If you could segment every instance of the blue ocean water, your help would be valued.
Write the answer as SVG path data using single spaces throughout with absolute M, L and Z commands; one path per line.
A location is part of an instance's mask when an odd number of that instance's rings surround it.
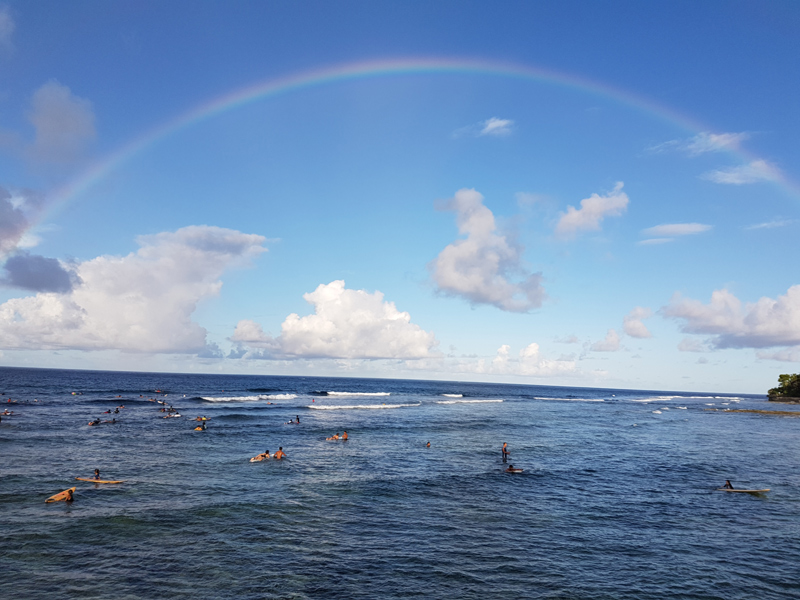
M 725 409 L 798 409 L 770 404 L 760 396 L 373 379 L 125 373 L 0 368 L 0 402 L 15 414 L 0 421 L 0 562 L 3 596 L 9 598 L 576 598 L 800 598 L 800 451 L 797 418 L 730 412 Z M 727 478 L 740 488 L 772 488 L 762 496 L 715 491 Z M 288 459 L 249 463 L 249 457 L 282 446 Z M 97 485 L 73 479 L 90 476 L 97 467 L 105 478 L 126 480 L 121 485 Z M 517 475 L 504 474 L 500 447 L 508 442 L 511 462 L 525 471 Z M 44 504 L 47 497 L 75 485 L 75 502 Z M 173 405 L 183 416 L 166 420 L 156 399 Z M 207 432 L 193 431 L 201 414 L 209 418 Z M 90 427 L 88 421 L 113 417 L 121 422 Z M 347 429 L 348 442 L 324 440 Z M 102 414 L 123 404 L 119 414 Z

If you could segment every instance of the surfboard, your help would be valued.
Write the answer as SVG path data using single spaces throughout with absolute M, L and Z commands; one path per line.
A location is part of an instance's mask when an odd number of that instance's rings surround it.
M 718 488 L 717 491 L 733 492 L 744 493 L 761 493 L 770 491 L 770 489 L 751 490 L 739 489 Z
M 89 478 L 76 477 L 75 479 L 81 481 L 104 484 L 116 484 L 123 483 L 125 480 L 104 480 Z
M 46 503 L 48 503 L 68 500 L 71 491 L 73 494 L 76 488 L 73 487 L 52 496 L 45 500 Z
M 268 459 L 264 458 L 260 458 L 254 457 L 250 459 L 250 462 L 260 462 Z
M 525 470 L 524 469 L 520 469 L 514 468 L 516 469 L 508 469 L 503 472 L 512 473 L 521 473 Z

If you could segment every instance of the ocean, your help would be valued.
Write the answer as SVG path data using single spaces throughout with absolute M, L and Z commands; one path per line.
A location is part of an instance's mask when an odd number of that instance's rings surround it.
M 404 380 L 105 372 L 0 368 L 0 408 L 14 412 L 0 421 L 0 563 L 4 598 L 86 598 L 299 599 L 334 598 L 760 599 L 800 597 L 800 418 L 729 411 L 733 409 L 799 410 L 767 402 L 764 396 Z M 737 488 L 771 488 L 764 495 L 716 492 L 728 478 Z M 249 457 L 281 447 L 288 458 L 251 463 Z M 102 485 L 74 480 L 95 471 L 122 484 Z M 74 502 L 44 503 L 47 497 L 75 485 Z M 500 447 L 506 442 L 518 474 L 504 473 Z M 161 409 L 172 405 L 182 416 L 165 419 Z M 207 431 L 194 431 L 199 415 L 208 417 Z M 347 442 L 324 439 L 347 430 Z M 88 426 L 95 419 L 119 421 Z

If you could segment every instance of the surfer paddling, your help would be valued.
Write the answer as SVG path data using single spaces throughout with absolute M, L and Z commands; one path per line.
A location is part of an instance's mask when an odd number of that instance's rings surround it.
M 340 438 L 338 431 L 334 436 L 326 438 L 326 440 L 330 441 L 335 440 L 339 440 Z
M 254 457 L 250 459 L 252 461 L 250 462 L 262 461 L 270 458 L 269 450 L 265 450 L 265 452 Z

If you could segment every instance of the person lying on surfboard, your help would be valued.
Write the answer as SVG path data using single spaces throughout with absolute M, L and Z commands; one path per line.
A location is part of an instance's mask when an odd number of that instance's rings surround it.
M 729 480 L 726 480 L 725 484 L 723 487 L 723 489 L 734 489 L 734 487 Z
M 339 440 L 339 436 L 338 431 L 334 436 L 326 438 L 326 440 Z
M 262 461 L 266 459 L 270 459 L 270 457 L 269 450 L 265 450 L 265 452 L 261 454 L 259 454 L 252 458 L 251 461 Z

